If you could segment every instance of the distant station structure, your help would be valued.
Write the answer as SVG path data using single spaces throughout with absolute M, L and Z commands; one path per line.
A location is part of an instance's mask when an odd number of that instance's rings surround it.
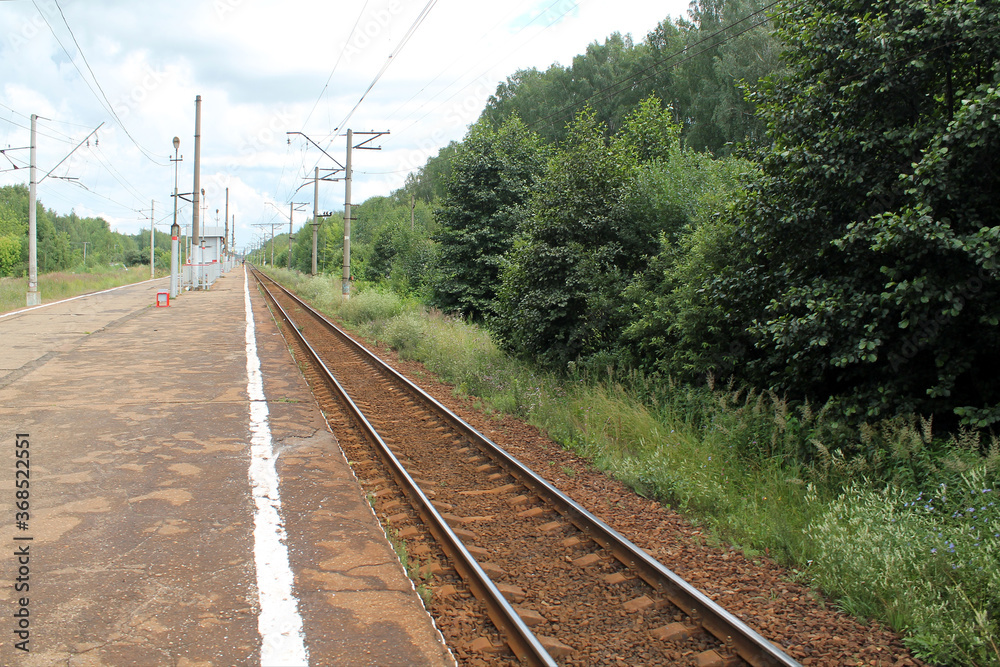
M 232 269 L 235 265 L 235 261 L 230 253 L 226 252 L 226 229 L 221 226 L 207 226 L 200 229 L 201 233 L 197 248 L 192 248 L 192 252 L 183 266 L 182 285 L 191 289 L 207 289 L 224 273 Z

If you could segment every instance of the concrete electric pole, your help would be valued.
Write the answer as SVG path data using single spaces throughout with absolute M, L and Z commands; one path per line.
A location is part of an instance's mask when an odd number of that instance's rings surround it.
M 352 158 L 352 149 L 380 150 L 380 147 L 365 146 L 368 142 L 372 141 L 378 137 L 389 133 L 388 131 L 380 132 L 373 131 L 356 133 L 362 135 L 371 135 L 357 146 L 353 146 L 353 138 L 355 133 L 349 128 L 347 134 L 345 178 L 345 201 L 344 224 L 342 294 L 344 300 L 348 300 L 350 296 L 351 275 L 350 268 L 350 234 L 352 218 L 351 211 Z
M 36 180 L 36 148 L 37 144 L 36 137 L 37 114 L 31 114 L 30 121 L 29 170 L 29 272 L 26 296 L 26 302 L 28 306 L 34 306 L 42 304 L 38 287 L 37 244 L 37 185 L 43 181 L 93 135 L 103 126 L 103 122 L 91 132 L 53 168 L 40 180 Z
M 344 224 L 343 258 L 342 293 L 344 300 L 348 300 L 350 296 L 350 239 L 351 217 L 351 194 L 352 172 L 352 154 L 353 134 L 352 130 L 347 129 L 345 180 L 345 201 Z
M 150 279 L 155 278 L 155 254 L 154 250 L 155 242 L 154 232 L 155 228 L 155 200 L 151 200 L 151 212 L 150 223 L 151 227 L 150 234 Z
M 201 276 L 200 265 L 202 261 L 202 256 L 200 250 L 200 217 L 201 213 L 200 196 L 201 192 L 200 181 L 201 124 L 201 95 L 196 95 L 196 111 L 194 145 L 193 194 L 192 235 L 191 243 L 192 251 L 190 255 L 192 272 L 192 287 L 196 289 L 200 288 Z
M 38 289 L 37 260 L 37 231 L 36 208 L 36 128 L 37 114 L 32 114 L 30 118 L 29 189 L 29 266 L 28 286 L 26 298 L 28 307 L 42 304 Z
M 311 265 L 311 275 L 317 275 L 317 256 L 318 234 L 319 217 L 318 208 L 319 176 L 319 168 L 315 166 L 314 177 L 314 213 L 312 225 L 313 229 Z
M 174 214 L 173 215 L 173 223 L 171 227 L 171 266 L 170 285 L 169 289 L 171 298 L 177 298 L 179 291 L 179 282 L 178 278 L 179 264 L 179 244 L 180 228 L 177 221 L 178 205 L 178 164 L 181 159 L 176 156 L 180 143 L 179 137 L 173 137 L 173 145 L 175 149 L 175 156 L 172 160 L 175 164 Z

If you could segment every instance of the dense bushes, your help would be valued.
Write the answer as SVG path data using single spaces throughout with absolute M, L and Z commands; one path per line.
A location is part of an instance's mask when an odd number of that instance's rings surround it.
M 738 176 L 750 166 L 734 158 L 719 160 L 680 147 L 679 128 L 670 119 L 670 112 L 656 98 L 648 98 L 627 117 L 621 130 L 607 141 L 606 130 L 588 111 L 582 112 L 570 128 L 567 141 L 555 149 L 518 226 L 514 248 L 507 256 L 491 326 L 508 350 L 563 372 L 569 362 L 584 363 L 593 358 L 631 362 L 654 347 L 631 344 L 646 334 L 626 337 L 629 326 L 642 316 L 648 288 L 663 279 L 657 274 L 667 261 L 655 259 L 659 251 L 672 252 L 681 237 L 691 233 L 725 201 L 724 193 L 735 190 Z
M 705 317 L 677 327 L 677 339 L 693 369 L 713 366 L 716 359 L 729 363 L 748 382 L 818 399 L 838 396 L 842 411 L 860 421 L 913 411 L 985 427 L 1000 418 L 1000 386 L 994 373 L 1000 341 L 996 255 L 1000 247 L 1000 214 L 983 196 L 1000 188 L 1000 104 L 995 90 L 1000 83 L 997 3 L 902 3 L 882 1 L 859 8 L 852 2 L 799 3 L 778 15 L 779 30 L 787 45 L 788 73 L 768 81 L 757 95 L 772 145 L 758 154 L 762 170 L 733 215 L 732 236 L 715 249 L 711 271 L 690 286 L 706 306 Z

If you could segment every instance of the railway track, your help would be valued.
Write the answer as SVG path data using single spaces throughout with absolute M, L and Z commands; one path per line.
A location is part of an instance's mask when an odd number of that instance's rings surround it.
M 296 297 L 254 269 L 254 276 L 351 464 L 390 537 L 405 548 L 412 575 L 430 595 L 429 607 L 457 658 L 487 655 L 491 664 L 574 665 L 666 664 L 695 665 L 794 665 L 798 663 L 438 403 Z

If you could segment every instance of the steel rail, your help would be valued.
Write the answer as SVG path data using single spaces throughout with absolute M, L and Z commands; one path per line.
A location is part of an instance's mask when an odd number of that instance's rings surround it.
M 255 277 L 284 321 L 288 323 L 288 329 L 307 352 L 311 361 L 329 387 L 345 405 L 350 416 L 373 444 L 391 472 L 396 482 L 403 490 L 434 537 L 451 559 L 463 580 L 468 584 L 477 598 L 483 602 L 491 619 L 499 630 L 504 633 L 509 647 L 522 662 L 529 665 L 545 667 L 558 667 L 556 663 L 453 531 L 344 389 L 301 332 L 289 314 L 277 301 L 260 279 L 260 273 L 255 267 L 251 267 Z M 271 282 L 301 305 L 305 304 L 277 283 Z M 315 310 L 305 306 L 310 313 L 317 315 Z M 329 322 L 320 316 L 322 322 Z
M 483 453 L 496 461 L 523 484 L 553 504 L 559 512 L 586 535 L 608 550 L 624 565 L 634 570 L 650 585 L 674 604 L 697 620 L 703 628 L 727 645 L 731 645 L 742 659 L 755 667 L 801 667 L 800 664 L 758 633 L 633 543 L 520 462 L 515 457 L 480 433 L 450 410 L 368 350 L 324 316 L 275 281 L 270 281 L 333 333 L 348 341 L 382 371 L 404 386 L 416 397 L 441 414 L 456 428 L 472 440 Z

